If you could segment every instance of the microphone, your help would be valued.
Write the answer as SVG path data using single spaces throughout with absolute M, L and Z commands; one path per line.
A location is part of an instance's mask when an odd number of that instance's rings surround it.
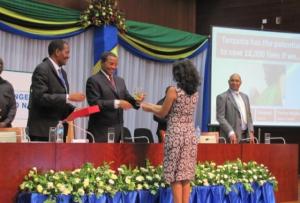
M 84 133 L 88 134 L 92 139 L 92 143 L 95 143 L 95 139 L 93 134 L 87 130 L 75 124 L 73 123 L 75 122 L 71 123 L 72 122 L 68 123 L 67 121 L 60 121 L 66 123 L 70 125 L 72 126 L 70 127 L 74 127 L 78 129 Z M 73 138 L 72 143 L 87 143 L 87 139 L 74 139 Z

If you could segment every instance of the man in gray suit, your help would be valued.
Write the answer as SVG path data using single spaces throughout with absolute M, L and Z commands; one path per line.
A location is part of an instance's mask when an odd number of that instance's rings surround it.
M 240 86 L 242 82 L 240 75 L 235 73 L 231 75 L 228 81 L 229 89 L 225 92 L 217 96 L 217 119 L 220 125 L 220 130 L 221 136 L 225 137 L 231 143 L 235 144 L 247 138 L 250 138 L 250 143 L 254 143 L 254 134 L 252 118 L 251 114 L 250 107 L 249 99 L 247 95 L 239 91 Z
M 100 108 L 100 112 L 90 115 L 88 125 L 88 129 L 95 137 L 95 142 L 107 142 L 107 136 L 108 128 L 114 128 L 115 132 L 115 136 L 114 141 L 119 143 L 121 139 L 121 135 L 123 124 L 123 111 L 132 108 L 139 109 L 139 104 L 144 98 L 133 98 L 129 93 L 124 82 L 123 78 L 113 75 L 117 68 L 118 59 L 116 55 L 110 52 L 104 52 L 101 57 L 101 70 L 96 74 L 87 79 L 86 90 L 87 100 L 90 105 L 98 105 Z

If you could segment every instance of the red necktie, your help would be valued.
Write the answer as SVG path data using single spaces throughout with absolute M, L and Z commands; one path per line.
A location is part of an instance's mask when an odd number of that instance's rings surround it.
M 115 83 L 113 78 L 110 74 L 109 76 L 109 79 L 111 84 L 114 89 L 116 89 Z

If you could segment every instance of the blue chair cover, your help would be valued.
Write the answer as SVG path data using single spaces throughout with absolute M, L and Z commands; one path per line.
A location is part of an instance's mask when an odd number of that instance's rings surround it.
M 258 183 L 254 182 L 255 183 L 252 183 L 253 192 L 251 192 L 250 197 L 250 203 L 260 203 L 264 202 L 262 200 L 262 190 Z
M 211 186 L 212 198 L 212 203 L 224 203 L 225 195 L 225 187 L 223 186 Z M 226 200 L 225 202 L 227 202 Z
M 159 191 L 159 203 L 173 203 L 173 199 L 171 187 L 167 187 L 169 188 L 160 188 Z
M 117 192 L 113 197 L 109 196 L 107 203 L 123 203 L 122 198 L 122 192 Z
M 136 191 L 129 191 L 127 192 L 122 192 L 122 197 L 123 203 L 139 203 L 137 202 L 138 200 L 138 192 Z
M 231 190 L 228 194 L 228 196 L 227 194 L 228 198 L 226 198 L 229 203 L 241 203 L 241 200 L 239 194 L 240 193 L 238 184 L 235 184 L 231 186 Z
M 17 203 L 29 203 L 31 200 L 31 193 L 26 192 L 22 192 L 18 194 L 17 199 Z
M 211 201 L 212 196 L 211 191 L 211 187 L 209 186 L 196 186 L 195 188 L 194 186 L 196 193 L 196 198 L 195 198 L 197 203 L 210 203 Z
M 93 194 L 93 195 L 88 196 L 88 203 L 107 203 L 109 198 L 110 197 L 106 194 L 104 194 L 98 197 L 97 196 Z
M 197 187 L 193 187 L 190 195 L 190 199 L 189 203 L 197 203 L 196 188 Z
M 275 203 L 275 195 L 273 189 L 273 185 L 268 182 L 261 186 L 257 183 L 252 183 L 253 193 L 248 193 L 242 183 L 238 183 L 232 186 L 232 191 L 225 195 L 225 186 L 197 186 L 192 188 L 190 199 L 190 203 Z M 150 191 L 144 190 L 125 192 L 118 192 L 112 197 L 107 194 L 105 194 L 97 198 L 96 195 L 92 195 L 88 196 L 86 195 L 81 198 L 82 203 L 173 203 L 173 199 L 171 187 L 167 188 L 160 188 L 156 195 L 152 195 Z M 31 193 L 23 192 L 18 194 L 16 203 L 42 203 L 49 198 L 48 196 L 37 193 Z M 72 196 L 68 195 L 59 195 L 55 198 L 57 203 L 74 203 Z
M 237 183 L 238 188 L 239 190 L 241 203 L 250 203 L 250 195 L 248 191 L 247 191 L 242 183 Z
M 273 185 L 271 183 L 267 182 L 262 186 L 262 191 L 264 203 L 275 203 L 275 196 L 273 188 Z
M 146 190 L 138 190 L 138 203 L 159 203 L 159 193 L 160 192 L 156 193 L 156 195 L 151 194 L 150 191 Z

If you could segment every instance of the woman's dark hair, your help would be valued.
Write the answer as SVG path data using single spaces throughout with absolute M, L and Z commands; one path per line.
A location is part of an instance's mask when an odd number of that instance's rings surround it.
M 181 60 L 173 64 L 173 75 L 174 79 L 177 83 L 177 86 L 182 89 L 189 95 L 191 95 L 197 92 L 198 87 L 200 84 L 200 77 L 198 72 L 193 64 L 190 60 L 184 59 L 186 60 Z

